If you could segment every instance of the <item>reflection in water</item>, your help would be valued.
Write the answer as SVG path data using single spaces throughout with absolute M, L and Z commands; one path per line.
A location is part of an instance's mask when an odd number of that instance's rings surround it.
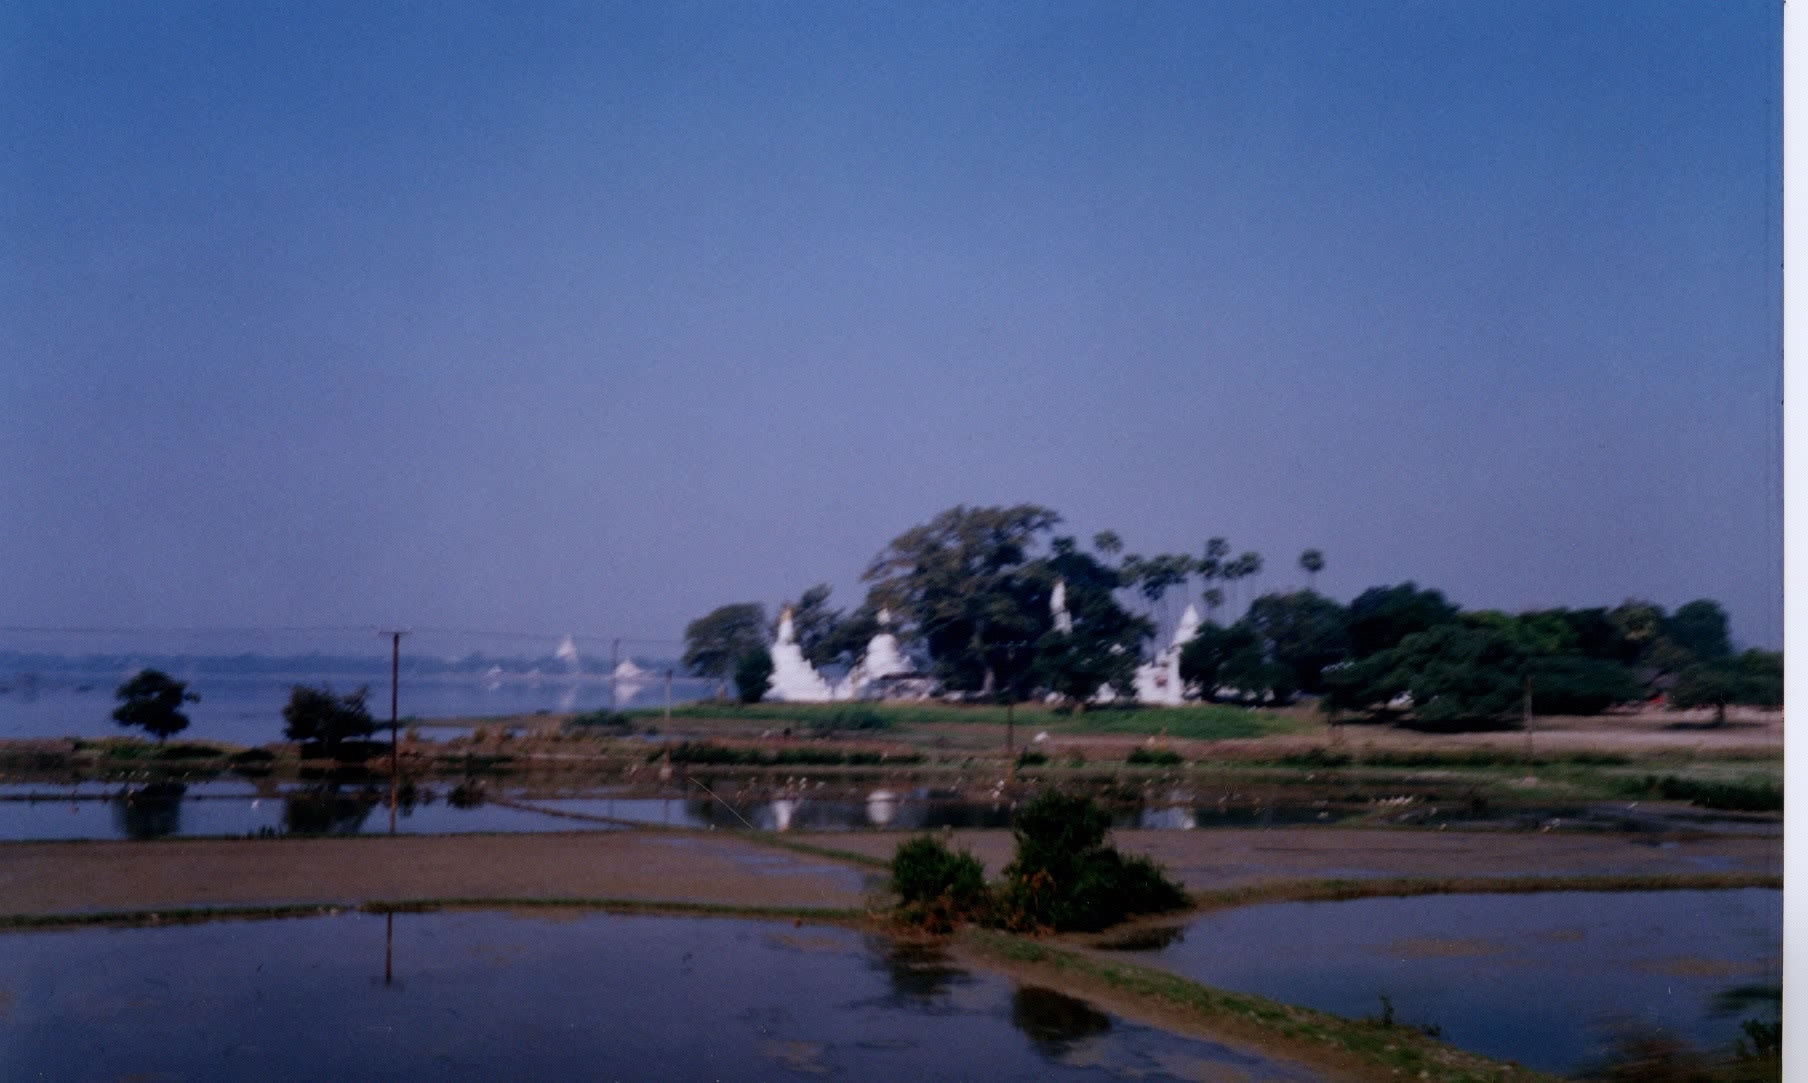
M 1135 928 L 1125 930 L 1099 942 L 1097 946 L 1103 950 L 1126 951 L 1156 951 L 1185 940 L 1185 926 L 1158 926 Z
M 1012 991 L 1002 978 L 957 972 L 928 950 L 904 948 L 829 926 L 804 934 L 754 921 L 561 914 L 537 920 L 494 913 L 349 915 L 294 920 L 7 934 L 8 1009 L 0 1018 L 0 1079 L 79 1078 L 337 1079 L 708 1079 L 739 1083 L 825 1070 L 849 1079 L 983 1078 L 992 1083 L 1033 1080 L 1243 1078 L 1310 1083 L 1297 1068 L 1108 1018 L 1076 1001 L 1039 990 Z
M 377 791 L 369 787 L 343 792 L 335 785 L 285 795 L 283 818 L 285 832 L 293 834 L 318 835 L 356 835 L 381 798 Z
M 1070 1046 L 1083 1039 L 1107 1032 L 1111 1026 L 1110 1018 L 1082 1000 L 1038 986 L 1020 986 L 1012 993 L 1011 1022 L 1029 1037 L 1046 1056 L 1058 1057 L 1068 1052 Z
M 867 938 L 871 957 L 882 964 L 890 981 L 894 1001 L 924 1008 L 932 1007 L 946 996 L 957 982 L 966 980 L 967 974 L 954 966 L 943 948 L 935 943 L 891 939 L 875 936 Z
M 181 783 L 159 782 L 125 792 L 113 800 L 114 825 L 123 837 L 135 840 L 155 839 L 179 834 L 181 827 L 181 804 L 187 787 Z

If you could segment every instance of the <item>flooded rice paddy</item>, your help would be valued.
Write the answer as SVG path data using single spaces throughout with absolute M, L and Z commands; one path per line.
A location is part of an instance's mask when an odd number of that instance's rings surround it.
M 9 962 L 0 984 L 0 1078 L 200 1078 L 671 1079 L 764 1080 L 821 1076 L 906 1079 L 1225 1079 L 1308 1081 L 1318 1077 L 1299 1066 L 1125 1022 L 1060 993 L 960 970 L 929 952 L 839 928 L 735 920 L 581 914 L 528 917 L 490 913 L 331 917 L 170 927 L 3 934 Z
M 1740 1037 L 1743 1019 L 1775 1020 L 1781 971 L 1782 903 L 1780 890 L 1749 889 L 1725 891 L 1452 895 L 1259 905 L 1202 916 L 1169 941 L 1149 937 L 1135 958 L 1203 983 L 1358 1018 L 1391 1015 L 1398 1024 L 1437 1027 L 1442 1040 L 1473 1051 L 1559 1073 L 1576 1072 L 1606 1056 L 1614 1039 L 1635 1030 L 1661 1032 L 1708 1050 L 1724 1049 Z
M 1009 828 L 1017 806 L 1012 800 L 962 797 L 929 789 L 751 797 L 728 791 L 721 795 L 693 784 L 685 790 L 654 793 L 613 788 L 553 795 L 442 782 L 403 789 L 394 827 L 401 834 L 437 834 L 603 830 L 635 825 L 701 829 L 780 831 L 914 831 L 947 828 Z M 385 783 L 328 787 L 234 779 L 148 786 L 90 782 L 61 786 L 40 783 L 0 784 L 0 841 L 387 833 L 391 827 Z M 1173 796 L 1164 801 L 1122 802 L 1107 806 L 1116 829 L 1175 830 L 1333 824 L 1362 816 L 1361 808 L 1326 808 L 1319 804 L 1221 804 Z M 1531 813 L 1485 825 L 1460 818 L 1434 821 L 1471 828 L 1661 831 L 1674 830 L 1776 834 L 1776 818 L 1707 817 L 1684 810 L 1629 809 L 1625 803 L 1601 803 L 1596 806 Z

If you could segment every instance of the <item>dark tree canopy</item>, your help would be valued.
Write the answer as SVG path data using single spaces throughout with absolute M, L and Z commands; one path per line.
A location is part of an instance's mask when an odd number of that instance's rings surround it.
M 1056 545 L 1056 553 L 1029 570 L 1053 582 L 1057 580 L 1065 584 L 1066 606 L 1072 626 L 1067 632 L 1051 627 L 1036 642 L 1033 661 L 1026 674 L 1030 681 L 1082 706 L 1107 684 L 1122 698 L 1134 697 L 1134 676 L 1144 643 L 1154 635 L 1150 621 L 1130 613 L 1117 603 L 1113 594 L 1122 585 L 1119 573 L 1088 555 L 1074 551 L 1073 547 Z
M 1716 709 L 1716 721 L 1724 722 L 1726 707 L 1737 704 L 1774 708 L 1782 706 L 1784 669 L 1782 653 L 1751 649 L 1736 657 L 1696 663 L 1681 672 L 1667 696 L 1671 705 L 1680 708 L 1712 706 Z
M 1349 606 L 1349 632 L 1352 655 L 1359 659 L 1396 646 L 1409 635 L 1455 620 L 1459 610 L 1437 590 L 1420 590 L 1410 581 L 1393 587 L 1375 587 L 1363 592 Z
M 142 728 L 160 741 L 187 728 L 190 721 L 181 710 L 182 703 L 199 701 L 199 695 L 188 690 L 187 685 L 156 669 L 144 669 L 118 687 L 115 694 L 120 701 L 112 716 L 121 726 Z
M 743 603 L 722 606 L 687 625 L 685 633 L 686 649 L 681 663 L 694 674 L 726 681 L 740 658 L 756 649 L 764 649 L 767 623 L 763 606 L 758 603 Z
M 1286 668 L 1291 688 L 1316 695 L 1323 690 L 1322 671 L 1345 658 L 1349 651 L 1349 616 L 1344 607 L 1307 589 L 1284 594 L 1263 595 L 1253 603 L 1246 619 L 1261 641 L 1265 660 Z
M 1732 652 L 1728 628 L 1728 618 L 1723 608 L 1713 600 L 1701 599 L 1681 605 L 1664 623 L 1664 633 L 1670 640 L 1703 663 L 1728 658 Z
M 742 703 L 749 704 L 758 703 L 770 689 L 774 663 L 768 650 L 762 645 L 743 654 L 735 665 L 734 676 L 738 697 Z
M 871 564 L 862 578 L 871 583 L 869 606 L 889 609 L 906 623 L 901 632 L 925 645 L 936 676 L 951 690 L 994 692 L 998 686 L 1001 670 L 1019 663 L 1026 670 L 1033 658 L 1032 647 L 1048 627 L 1049 581 L 1029 566 L 1034 542 L 1060 520 L 1050 509 L 1028 504 L 1011 507 L 952 508 L 897 537 Z
M 327 754 L 337 758 L 345 742 L 369 737 L 377 728 L 366 704 L 369 687 L 361 687 L 350 694 L 336 695 L 330 687 L 315 688 L 296 684 L 291 689 L 291 698 L 282 711 L 285 722 L 285 736 L 291 740 L 320 745 Z

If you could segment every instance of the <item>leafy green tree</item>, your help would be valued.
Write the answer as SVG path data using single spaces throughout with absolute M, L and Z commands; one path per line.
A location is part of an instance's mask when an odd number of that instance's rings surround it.
M 315 688 L 299 684 L 292 686 L 290 699 L 281 712 L 285 720 L 285 735 L 289 740 L 318 745 L 327 756 L 339 759 L 348 740 L 369 738 L 377 726 L 366 705 L 368 686 L 345 695 L 335 695 L 330 687 Z
M 1325 568 L 1325 561 L 1322 551 L 1314 548 L 1305 550 L 1299 558 L 1299 566 L 1308 573 L 1308 590 L 1312 589 L 1315 584 L 1316 575 Z
M 1591 658 L 1577 654 L 1555 654 L 1531 659 L 1529 663 L 1532 686 L 1532 710 L 1539 715 L 1590 715 L 1599 713 L 1614 705 L 1641 699 L 1644 688 L 1627 666 L 1613 659 Z
M 1323 691 L 1322 670 L 1345 659 L 1349 652 L 1348 612 L 1344 607 L 1309 590 L 1281 594 L 1267 594 L 1255 600 L 1246 619 L 1261 641 L 1264 660 L 1286 668 L 1289 674 L 1287 683 L 1298 690 L 1317 695 Z
M 1727 706 L 1737 704 L 1774 708 L 1783 704 L 1783 658 L 1781 653 L 1752 649 L 1734 658 L 1695 663 L 1682 671 L 1667 696 L 1671 706 L 1683 709 L 1699 706 L 1714 706 L 1716 724 L 1724 724 Z
M 1034 657 L 1033 646 L 1049 627 L 1048 604 L 1050 586 L 1045 575 L 1030 569 L 1032 545 L 1059 521 L 1059 515 L 1046 508 L 1028 504 L 1011 507 L 953 508 L 895 538 L 865 571 L 864 580 L 873 584 L 867 601 L 876 609 L 885 607 L 908 623 L 903 631 L 924 644 L 935 674 L 948 689 L 993 694 L 999 689 L 1001 671 L 1018 667 L 1027 670 Z
M 763 606 L 757 603 L 741 603 L 722 606 L 688 624 L 685 631 L 686 649 L 681 662 L 691 673 L 725 682 L 741 658 L 757 649 L 764 649 L 767 623 Z
M 734 677 L 740 701 L 745 704 L 758 703 L 770 689 L 774 664 L 768 649 L 762 645 L 750 650 L 741 656 L 735 666 Z
M 1070 797 L 1049 790 L 1035 797 L 1015 818 L 1013 828 L 1017 848 L 1013 861 L 1004 869 L 1005 887 L 1000 913 L 1005 925 L 1016 929 L 1097 930 L 1133 914 L 1161 912 L 1185 907 L 1189 903 L 1184 889 L 1147 858 L 1125 857 L 1104 843 L 1110 817 L 1085 797 Z
M 1118 572 L 1088 555 L 1074 551 L 1073 547 L 1058 547 L 1054 555 L 1037 563 L 1035 570 L 1052 584 L 1057 579 L 1066 584 L 1066 604 L 1072 625 L 1068 632 L 1051 627 L 1036 642 L 1034 660 L 1028 674 L 1032 681 L 1083 708 L 1101 688 L 1109 683 L 1120 698 L 1134 698 L 1134 674 L 1144 644 L 1154 633 L 1148 619 L 1128 613 L 1114 598 L 1121 582 Z
M 187 728 L 190 721 L 180 708 L 185 703 L 199 701 L 199 695 L 189 691 L 185 682 L 177 681 L 159 670 L 145 668 L 118 687 L 115 694 L 120 703 L 111 716 L 122 726 L 143 728 L 161 743 L 168 737 Z
M 819 584 L 803 592 L 793 608 L 793 626 L 799 648 L 809 663 L 818 667 L 839 664 L 852 664 L 877 630 L 876 610 L 864 605 L 851 615 L 828 605 L 833 588 L 826 584 Z
M 1390 651 L 1395 674 L 1412 698 L 1414 718 L 1428 724 L 1503 723 L 1522 717 L 1527 657 L 1511 635 L 1497 628 L 1447 622 L 1407 636 Z
M 1717 602 L 1707 599 L 1699 599 L 1682 605 L 1664 623 L 1664 636 L 1700 661 L 1711 662 L 1730 657 L 1732 653 L 1727 614 Z
M 1200 627 L 1194 638 L 1182 646 L 1179 665 L 1181 680 L 1198 687 L 1207 701 L 1216 699 L 1216 689 L 1223 684 L 1241 687 L 1240 681 L 1249 680 L 1252 667 L 1262 664 L 1260 639 L 1250 625 L 1242 621 L 1228 628 L 1208 621 Z
M 1436 590 L 1420 590 L 1410 581 L 1393 587 L 1375 587 L 1363 592 L 1348 607 L 1351 652 L 1357 660 L 1396 646 L 1408 636 L 1455 620 L 1460 610 Z

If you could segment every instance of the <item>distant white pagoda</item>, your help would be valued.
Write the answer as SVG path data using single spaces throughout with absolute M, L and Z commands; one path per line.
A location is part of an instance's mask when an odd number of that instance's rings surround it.
M 773 701 L 803 703 L 828 702 L 836 698 L 835 691 L 804 657 L 796 639 L 792 609 L 788 604 L 782 613 L 776 642 L 770 652 L 773 665 L 772 680 L 765 697 Z

